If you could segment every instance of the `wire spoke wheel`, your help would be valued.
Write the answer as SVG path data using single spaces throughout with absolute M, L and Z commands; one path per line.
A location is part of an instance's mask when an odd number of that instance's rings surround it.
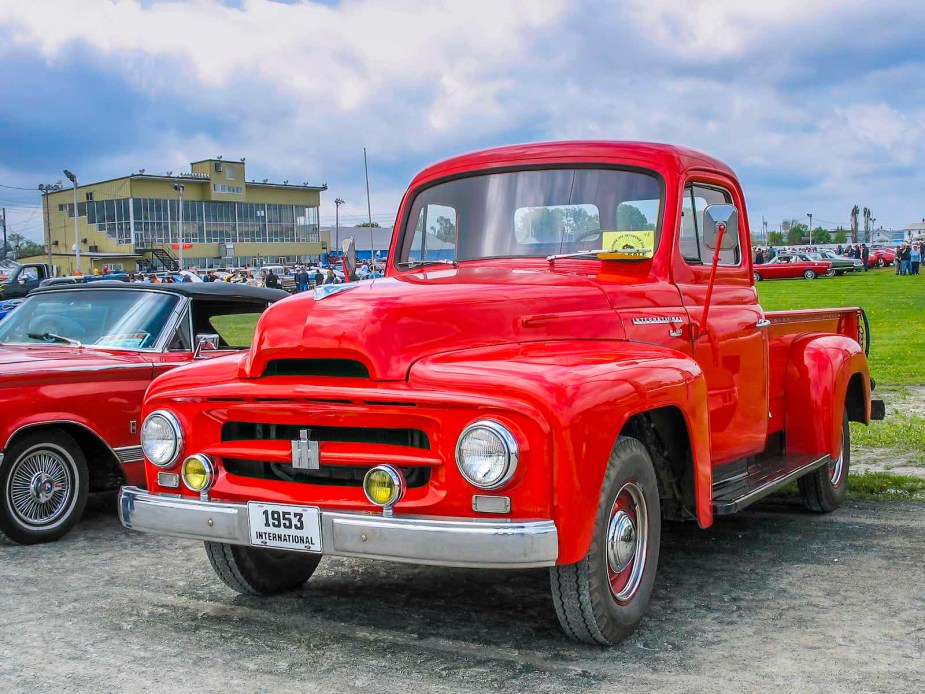
M 15 461 L 9 475 L 6 492 L 9 507 L 17 521 L 27 527 L 42 528 L 53 525 L 62 519 L 74 505 L 78 475 L 76 463 L 67 452 L 54 446 L 34 446 Z

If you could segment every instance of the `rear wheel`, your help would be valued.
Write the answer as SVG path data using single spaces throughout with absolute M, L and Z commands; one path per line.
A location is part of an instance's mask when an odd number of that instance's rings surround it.
M 832 277 L 837 275 L 838 274 L 842 274 L 834 269 L 829 269 L 825 274 L 826 277 Z
M 227 586 L 240 593 L 264 595 L 271 595 L 300 587 L 312 576 L 320 561 L 321 555 L 210 542 L 206 541 L 205 546 L 206 552 L 213 569 L 219 577 Z
M 76 441 L 61 429 L 52 428 L 24 435 L 8 449 L 0 466 L 0 537 L 21 544 L 34 544 L 54 541 L 62 537 L 77 523 L 87 503 L 89 480 L 86 458 Z
M 754 280 L 755 282 L 759 282 L 763 279 L 760 273 L 756 271 L 755 273 L 754 271 Z
M 804 271 L 803 276 L 805 279 L 810 280 L 815 279 L 817 275 L 815 271 L 811 269 L 808 269 Z
M 881 268 L 883 268 L 886 264 L 886 263 L 885 259 L 881 256 L 882 257 L 878 257 L 876 261 L 876 265 Z
M 621 436 L 611 454 L 604 481 L 590 548 L 587 555 L 576 563 L 551 567 L 550 574 L 553 600 L 562 629 L 572 640 L 595 645 L 613 645 L 628 637 L 640 623 L 651 596 L 658 563 L 661 525 L 660 504 L 655 473 L 649 453 L 640 440 Z
M 798 480 L 798 485 L 804 505 L 811 511 L 819 513 L 827 513 L 833 511 L 842 505 L 846 497 L 848 476 L 850 463 L 850 429 L 846 412 L 843 417 L 842 430 L 842 441 L 841 452 L 838 458 L 804 476 Z

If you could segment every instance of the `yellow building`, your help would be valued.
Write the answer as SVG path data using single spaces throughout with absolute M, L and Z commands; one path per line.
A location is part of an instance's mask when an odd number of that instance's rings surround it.
M 190 173 L 156 175 L 140 173 L 96 183 L 78 185 L 77 191 L 78 239 L 81 265 L 77 268 L 74 223 L 74 190 L 70 188 L 44 193 L 45 228 L 58 274 L 91 273 L 94 269 L 123 271 L 177 269 L 181 259 L 184 268 L 248 267 L 269 263 L 289 264 L 314 260 L 328 251 L 328 243 L 319 230 L 320 193 L 327 187 L 247 181 L 244 160 L 209 159 L 192 163 Z M 180 200 L 182 196 L 182 229 L 180 221 Z

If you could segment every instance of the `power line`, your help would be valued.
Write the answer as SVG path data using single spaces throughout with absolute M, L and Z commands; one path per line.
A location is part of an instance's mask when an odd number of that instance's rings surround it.
M 17 186 L 13 186 L 5 184 L 0 184 L 0 188 L 4 188 L 16 190 L 21 190 L 26 191 L 37 192 L 37 188 L 35 187 L 26 188 Z

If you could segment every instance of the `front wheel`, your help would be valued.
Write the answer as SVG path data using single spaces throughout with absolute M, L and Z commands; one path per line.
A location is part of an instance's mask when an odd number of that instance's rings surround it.
M 755 273 L 754 271 L 754 280 L 755 282 L 759 282 L 763 279 L 760 273 L 756 271 Z
M 841 273 L 833 269 L 829 269 L 825 274 L 826 277 L 833 277 L 837 275 L 842 274 Z
M 817 275 L 815 271 L 810 269 L 808 269 L 804 271 L 803 276 L 805 279 L 810 280 L 815 279 Z
M 62 537 L 77 523 L 85 508 L 88 496 L 89 478 L 86 459 L 77 442 L 65 432 L 57 428 L 26 434 L 8 449 L 0 466 L 0 537 L 21 544 L 36 544 L 54 541 Z
M 841 452 L 838 458 L 802 477 L 798 481 L 798 485 L 804 505 L 808 510 L 818 513 L 828 513 L 840 507 L 844 502 L 847 491 L 847 484 L 850 462 L 850 428 L 846 412 L 843 417 L 842 428 L 842 439 Z
M 300 587 L 312 576 L 320 561 L 321 555 L 210 542 L 205 541 L 205 549 L 211 565 L 218 576 L 227 586 L 240 593 L 263 595 L 272 595 Z
M 553 600 L 562 629 L 573 640 L 594 645 L 613 645 L 627 638 L 638 626 L 650 600 L 658 563 L 661 527 L 660 504 L 655 473 L 648 450 L 638 439 L 621 436 L 612 450 L 604 480 L 590 548 L 586 556 L 576 563 L 551 567 L 550 574 Z
M 876 265 L 880 268 L 881 268 L 885 267 L 886 263 L 885 259 L 883 257 L 879 257 L 876 261 Z

